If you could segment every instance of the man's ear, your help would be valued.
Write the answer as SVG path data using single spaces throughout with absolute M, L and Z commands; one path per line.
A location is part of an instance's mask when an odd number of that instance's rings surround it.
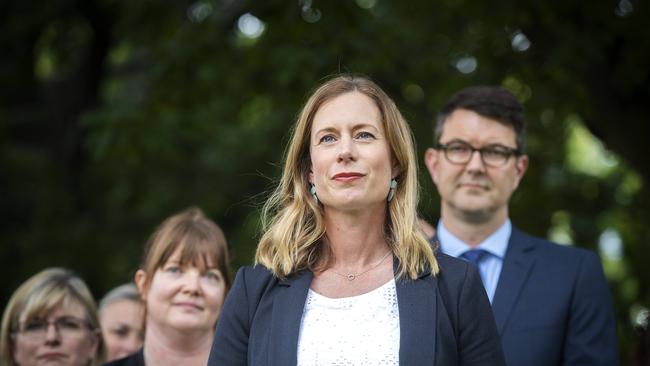
M 524 175 L 527 170 L 529 162 L 529 159 L 527 155 L 522 155 L 518 157 L 515 163 L 516 174 L 516 178 L 514 184 L 513 190 L 516 189 L 523 178 Z
M 148 289 L 146 287 L 147 280 L 147 276 L 146 272 L 141 269 L 140 269 L 138 270 L 137 270 L 134 277 L 134 281 L 137 287 L 140 294 L 141 299 L 145 302 L 148 293 Z
M 439 151 L 432 148 L 428 148 L 425 152 L 424 158 L 424 162 L 431 177 L 434 184 L 437 184 L 438 177 L 437 170 L 438 165 L 439 161 Z

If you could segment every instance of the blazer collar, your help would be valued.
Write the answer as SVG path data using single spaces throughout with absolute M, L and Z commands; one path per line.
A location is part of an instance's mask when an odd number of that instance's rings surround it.
M 278 286 L 277 293 L 274 298 L 270 328 L 271 334 L 269 342 L 270 355 L 269 356 L 269 365 L 297 365 L 297 349 L 300 326 L 304 307 L 310 285 L 313 277 L 313 273 L 309 271 L 302 271 L 294 275 L 278 282 Z
M 437 279 L 430 275 L 432 270 L 426 269 L 415 281 L 405 277 L 396 281 L 396 291 L 398 302 L 400 325 L 400 337 L 399 360 L 400 365 L 434 364 L 436 346 L 438 307 L 437 298 Z M 395 258 L 393 267 L 396 273 L 399 264 Z
M 534 251 L 535 247 L 529 236 L 519 230 L 513 226 L 512 232 L 504 259 L 503 264 L 492 305 L 498 332 L 502 334 L 514 306 L 527 280 L 535 262 Z

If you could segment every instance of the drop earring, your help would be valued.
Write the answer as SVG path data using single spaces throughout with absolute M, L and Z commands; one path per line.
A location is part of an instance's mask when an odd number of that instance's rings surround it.
M 397 185 L 397 181 L 394 179 L 392 179 L 390 183 L 390 187 L 389 192 L 387 199 L 387 202 L 389 202 L 393 199 Z
M 314 184 L 311 184 L 310 191 L 310 192 L 313 198 L 316 202 L 317 203 L 319 203 L 318 196 L 317 198 L 316 188 Z

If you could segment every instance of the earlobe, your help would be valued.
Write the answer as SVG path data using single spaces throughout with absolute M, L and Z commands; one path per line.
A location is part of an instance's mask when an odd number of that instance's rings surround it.
M 514 187 L 515 189 L 517 188 L 527 169 L 529 160 L 527 155 L 523 155 L 519 157 L 518 156 L 515 166 L 517 177 Z
M 145 283 L 146 285 L 146 279 L 147 277 L 146 272 L 141 269 L 137 270 L 134 277 L 134 281 L 137 287 L 140 294 L 141 299 L 146 302 L 146 297 L 147 293 Z
M 428 148 L 425 152 L 424 161 L 427 168 L 434 183 L 437 183 L 437 175 L 436 171 L 438 162 L 438 151 L 432 148 Z
M 402 168 L 401 167 L 397 161 L 393 161 L 393 165 L 391 171 L 391 173 L 392 179 L 396 179 L 402 172 Z
M 529 159 L 527 155 L 523 155 L 518 158 L 518 159 L 516 167 L 517 167 L 517 172 L 520 179 L 522 178 L 526 171 L 528 167 Z

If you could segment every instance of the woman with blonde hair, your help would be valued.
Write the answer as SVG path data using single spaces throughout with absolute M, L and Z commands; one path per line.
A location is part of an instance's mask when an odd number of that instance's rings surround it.
M 489 303 L 476 270 L 467 263 L 435 252 L 418 226 L 417 209 L 418 198 L 417 165 L 413 140 L 409 127 L 392 100 L 374 83 L 366 78 L 342 75 L 324 82 L 307 100 L 293 129 L 280 182 L 264 207 L 263 234 L 258 245 L 254 266 L 240 269 L 219 321 L 208 365 L 254 365 L 502 365 L 504 360 Z
M 206 364 L 220 311 L 230 284 L 229 275 L 229 259 L 226 239 L 221 229 L 197 208 L 190 208 L 165 220 L 152 235 L 146 245 L 142 263 L 135 275 L 135 281 L 145 306 L 144 326 L 145 330 L 143 347 L 133 355 L 112 362 L 107 365 L 113 366 L 138 366 L 147 365 L 164 366 L 168 365 L 201 366 Z
M 68 270 L 60 268 L 50 268 L 40 272 L 23 283 L 14 293 L 10 299 L 3 315 L 0 336 L 0 364 L 7 366 L 60 365 L 71 366 L 85 366 L 102 364 L 104 354 L 104 350 L 95 302 L 89 290 L 83 280 Z

